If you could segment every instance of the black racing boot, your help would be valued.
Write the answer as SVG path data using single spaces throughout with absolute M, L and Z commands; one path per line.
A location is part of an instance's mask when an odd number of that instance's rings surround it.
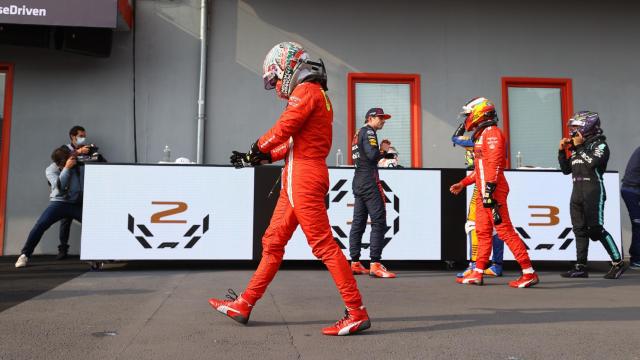
M 626 266 L 623 260 L 620 261 L 616 263 L 612 262 L 612 264 L 611 268 L 604 277 L 606 279 L 619 279 L 626 270 Z
M 566 272 L 561 274 L 562 277 L 567 278 L 587 278 L 589 277 L 586 265 L 580 264 L 575 264 L 571 269 Z

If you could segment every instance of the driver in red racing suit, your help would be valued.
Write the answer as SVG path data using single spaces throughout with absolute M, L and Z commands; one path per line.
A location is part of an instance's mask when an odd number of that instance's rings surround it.
M 507 203 L 509 187 L 503 172 L 506 163 L 505 150 L 505 142 L 502 132 L 497 126 L 497 117 L 494 104 L 485 98 L 475 98 L 465 105 L 461 114 L 465 119 L 465 130 L 470 131 L 475 130 L 473 134 L 474 145 L 475 169 L 471 174 L 458 183 L 451 186 L 450 191 L 455 194 L 459 194 L 465 187 L 475 183 L 483 196 L 476 196 L 476 230 L 478 241 L 478 249 L 476 267 L 472 272 L 457 280 L 457 283 L 483 285 L 483 273 L 488 268 L 492 245 L 492 235 L 494 226 L 498 235 L 507 245 L 522 269 L 522 276 L 516 280 L 510 282 L 509 286 L 519 288 L 525 288 L 533 286 L 539 282 L 538 277 L 533 268 L 525 245 L 514 229 L 510 220 Z
M 247 322 L 253 306 L 263 295 L 277 272 L 283 259 L 285 247 L 299 223 L 314 254 L 326 265 L 346 305 L 346 316 L 332 326 L 323 329 L 324 335 L 347 335 L 365 330 L 370 327 L 370 321 L 351 269 L 342 251 L 334 240 L 325 206 L 325 196 L 330 188 L 326 159 L 331 149 L 333 113 L 332 105 L 326 94 L 326 77 L 322 64 L 308 61 L 306 53 L 299 44 L 286 42 L 276 45 L 265 58 L 265 89 L 275 89 L 279 96 L 288 99 L 288 105 L 274 126 L 253 144 L 248 154 L 235 152 L 231 162 L 238 167 L 276 161 L 285 158 L 280 195 L 269 226 L 262 239 L 263 251 L 260 263 L 245 291 L 231 300 L 209 299 L 210 304 L 218 311 L 241 323 Z

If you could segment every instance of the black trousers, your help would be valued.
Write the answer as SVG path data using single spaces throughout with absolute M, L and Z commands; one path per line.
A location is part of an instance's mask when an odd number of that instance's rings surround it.
M 60 244 L 58 247 L 59 251 L 63 251 L 64 252 L 68 251 L 69 247 L 68 242 L 69 242 L 70 230 L 73 218 L 65 218 L 60 220 L 59 231 L 59 236 Z
M 604 221 L 604 204 L 606 200 L 606 195 L 603 183 L 594 179 L 590 181 L 574 181 L 570 205 L 570 213 L 573 229 L 576 239 L 577 263 L 586 265 L 588 256 L 589 240 L 600 241 L 605 248 L 612 261 L 617 262 L 623 258 L 612 237 L 603 227 Z
M 362 244 L 362 236 L 366 227 L 368 218 L 371 217 L 370 252 L 370 257 L 372 262 L 379 262 L 381 259 L 382 251 L 385 245 L 385 234 L 388 229 L 386 220 L 385 197 L 384 192 L 379 184 L 376 185 L 362 191 L 354 191 L 355 200 L 353 218 L 349 239 L 350 256 L 353 261 L 359 261 Z

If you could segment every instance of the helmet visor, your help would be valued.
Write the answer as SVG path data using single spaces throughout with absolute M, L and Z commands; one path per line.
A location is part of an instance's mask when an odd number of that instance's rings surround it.
M 275 89 L 277 82 L 278 78 L 274 72 L 270 72 L 270 73 L 265 74 L 263 78 L 264 84 L 264 89 L 266 90 L 270 90 Z
M 585 121 L 581 119 L 571 118 L 570 120 L 569 118 L 568 126 L 570 127 L 572 126 L 583 127 L 587 124 L 586 123 Z
M 467 120 L 469 116 L 470 113 L 466 112 L 462 111 L 464 112 L 460 112 L 458 116 L 458 122 L 462 124 L 463 124 L 463 129 L 464 127 L 465 131 L 468 131 L 467 126 L 468 128 Z

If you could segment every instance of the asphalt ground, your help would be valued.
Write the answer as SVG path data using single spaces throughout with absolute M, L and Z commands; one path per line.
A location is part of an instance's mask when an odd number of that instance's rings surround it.
M 587 279 L 563 279 L 554 271 L 540 271 L 541 283 L 533 289 L 511 289 L 506 284 L 518 274 L 511 270 L 502 278 L 488 279 L 483 287 L 457 285 L 454 280 L 454 271 L 402 269 L 397 279 L 377 279 L 361 275 L 357 279 L 372 320 L 372 328 L 357 336 L 325 337 L 319 331 L 342 316 L 343 306 L 328 273 L 319 269 L 282 269 L 263 298 L 255 307 L 248 325 L 243 326 L 212 310 L 206 301 L 210 296 L 224 297 L 229 287 L 241 292 L 253 271 L 248 269 L 218 270 L 200 267 L 163 270 L 158 266 L 107 264 L 102 272 L 88 272 L 88 266 L 76 259 L 60 262 L 44 257 L 35 259 L 27 269 L 11 269 L 14 258 L 0 260 L 0 359 L 399 359 L 640 359 L 640 271 L 629 270 L 620 280 L 604 280 L 604 267 Z
M 88 271 L 89 267 L 87 263 L 79 261 L 78 257 L 72 257 L 63 261 L 56 261 L 54 256 L 36 256 L 27 268 L 15 269 L 14 264 L 17 259 L 17 256 L 0 257 L 0 312 L 1 312 L 24 301 L 39 295 L 50 290 L 67 281 Z M 2 330 L 0 325 L 0 335 Z

